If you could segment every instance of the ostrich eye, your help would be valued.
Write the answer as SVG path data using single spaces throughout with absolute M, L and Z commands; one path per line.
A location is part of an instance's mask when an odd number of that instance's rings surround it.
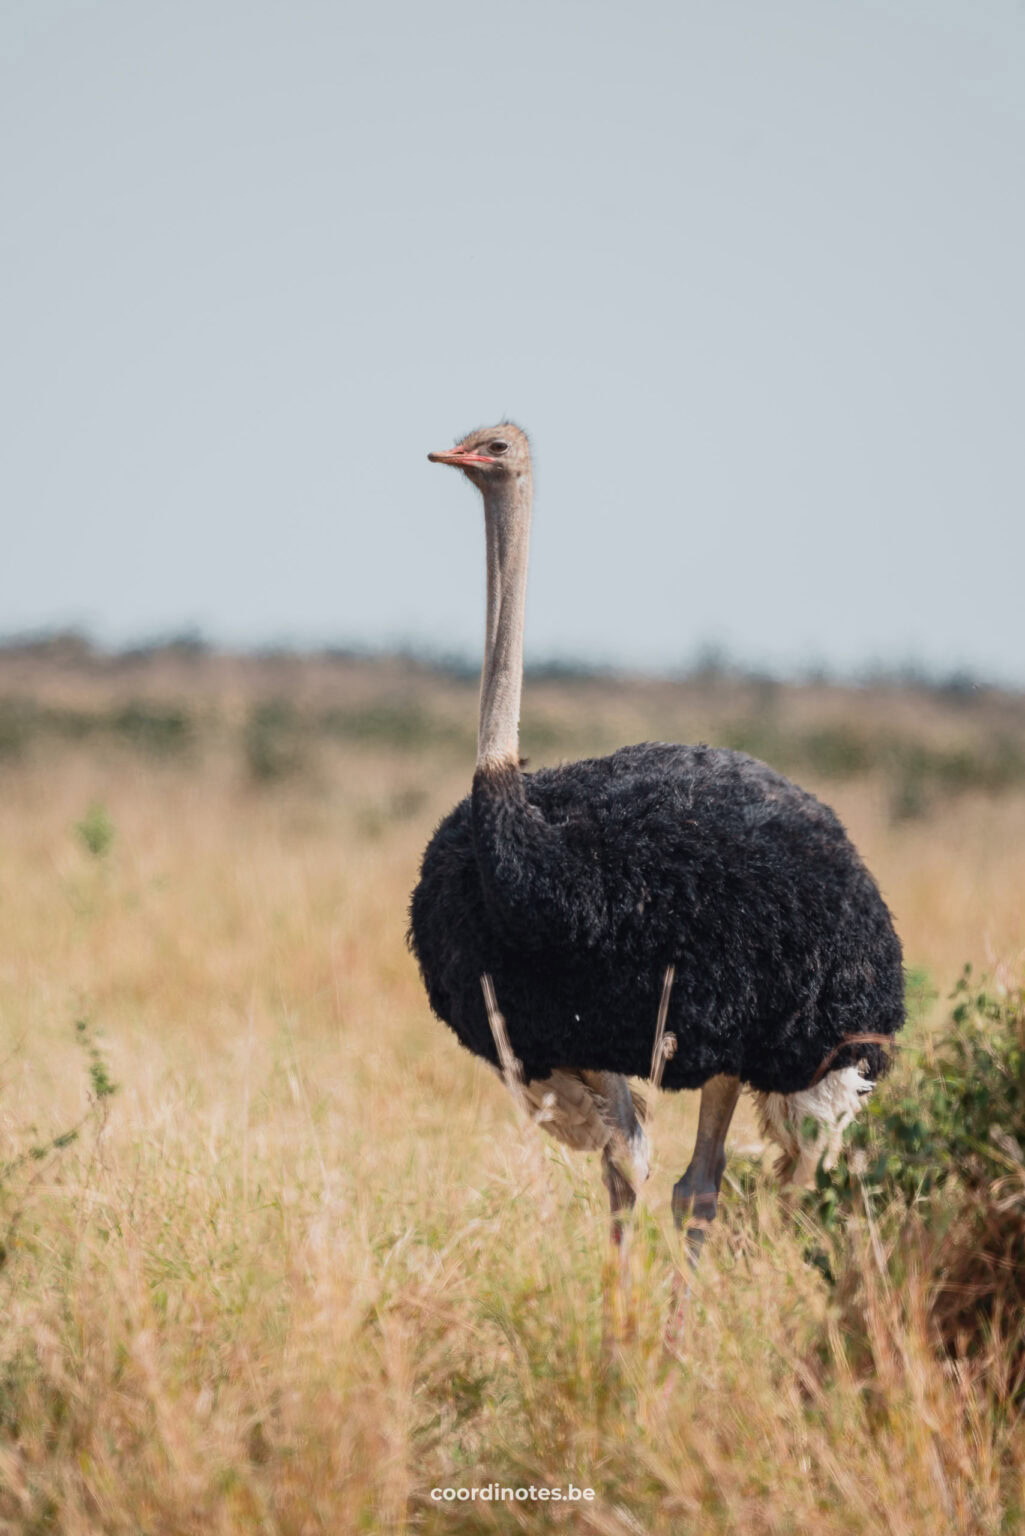
M 490 453 L 497 456 L 505 453 L 508 448 L 508 444 L 503 440 L 495 440 L 488 445 Z

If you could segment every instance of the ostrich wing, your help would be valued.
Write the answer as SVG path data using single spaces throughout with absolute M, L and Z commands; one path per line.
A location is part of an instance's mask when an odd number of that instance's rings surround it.
M 650 1146 L 642 1124 L 645 1113 L 645 1101 L 621 1074 L 561 1068 L 554 1071 L 547 1078 L 534 1080 L 522 1086 L 525 1099 L 537 1123 L 556 1140 L 573 1150 L 602 1151 L 607 1147 L 616 1160 L 622 1160 L 640 1182 L 647 1178 L 650 1164 Z

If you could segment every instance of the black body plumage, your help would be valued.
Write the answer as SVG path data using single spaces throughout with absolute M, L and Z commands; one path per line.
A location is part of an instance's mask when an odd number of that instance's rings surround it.
M 718 1073 L 732 1074 L 759 1090 L 792 1093 L 809 1086 L 823 1062 L 846 1036 L 895 1033 L 904 1019 L 901 947 L 882 897 L 833 811 L 766 765 L 743 754 L 704 746 L 642 744 L 602 757 L 526 774 L 511 764 L 478 768 L 472 793 L 442 821 L 426 850 L 411 907 L 410 937 L 434 1011 L 470 1050 L 494 1063 L 496 1054 L 481 992 L 481 974 L 491 972 L 514 1050 L 529 1081 L 562 1066 L 647 1076 L 665 966 L 677 967 L 667 1026 L 679 1042 L 662 1078 L 667 1089 L 695 1088 Z M 866 1060 L 871 1077 L 886 1070 L 886 1053 L 877 1045 L 856 1044 L 836 1054 L 831 1069 Z

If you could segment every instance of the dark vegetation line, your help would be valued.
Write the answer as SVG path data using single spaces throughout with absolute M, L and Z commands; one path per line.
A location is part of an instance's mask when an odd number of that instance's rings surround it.
M 110 653 L 79 636 L 63 634 L 0 643 L 0 769 L 80 742 L 189 766 L 214 747 L 234 754 L 249 781 L 266 787 L 313 773 L 331 747 L 376 749 L 409 756 L 430 752 L 466 757 L 476 743 L 461 693 L 477 689 L 477 679 L 463 663 L 353 651 L 239 654 L 214 651 L 196 636 Z M 884 786 L 893 820 L 915 819 L 969 790 L 995 795 L 1025 787 L 1025 695 L 992 690 L 969 678 L 928 679 L 903 672 L 876 677 L 871 686 L 882 705 L 876 712 L 864 688 L 819 681 L 785 684 L 734 668 L 708 654 L 679 679 L 631 678 L 559 661 L 536 667 L 529 674 L 542 691 L 524 711 L 523 750 L 534 764 L 607 752 L 623 737 L 621 710 L 630 710 L 635 738 L 707 742 L 748 753 L 799 779 L 842 781 L 873 774 Z M 916 723 L 916 705 L 922 700 L 950 724 L 947 741 Z M 222 680 L 230 674 L 235 702 L 230 703 Z M 882 706 L 890 689 L 899 691 L 889 708 Z M 792 705 L 808 701 L 796 720 Z
M 469 728 L 416 696 L 343 706 L 298 705 L 281 696 L 249 702 L 241 722 L 230 719 L 216 703 L 166 703 L 146 697 L 95 707 L 58 705 L 19 695 L 0 696 L 0 768 L 65 744 L 108 743 L 154 759 L 195 762 L 204 749 L 226 741 L 254 782 L 269 784 L 310 772 L 320 750 L 334 743 L 413 755 L 429 750 L 465 755 L 473 751 L 473 735 Z M 970 745 L 938 746 L 898 729 L 831 724 L 800 728 L 756 716 L 727 720 L 714 732 L 695 733 L 682 710 L 676 719 L 666 718 L 660 738 L 673 740 L 702 739 L 756 756 L 788 774 L 840 782 L 874 773 L 886 782 L 893 819 L 911 819 L 927 813 L 939 802 L 969 790 L 997 794 L 1025 787 L 1025 744 L 1021 735 L 1003 730 L 985 732 Z M 524 750 L 530 759 L 605 750 L 608 729 L 601 719 L 557 725 L 550 715 L 526 710 L 523 727 Z
M 217 645 L 193 630 L 119 646 L 104 646 L 82 631 L 71 629 L 0 634 L 0 668 L 11 659 L 36 660 L 96 673 L 115 674 L 125 669 L 163 660 L 200 664 L 216 657 L 255 662 L 366 664 L 381 662 L 403 665 L 451 682 L 478 683 L 479 663 L 472 655 L 424 647 L 341 644 L 318 647 L 269 644 L 233 647 Z M 718 646 L 705 644 L 674 668 L 627 669 L 568 656 L 527 659 L 524 675 L 533 682 L 606 682 L 639 675 L 652 680 L 713 684 L 729 682 L 763 688 L 807 685 L 901 690 L 924 694 L 951 703 L 965 703 L 999 694 L 1025 700 L 1025 688 L 1013 688 L 964 667 L 943 670 L 912 659 L 888 665 L 876 662 L 847 670 L 833 669 L 818 661 L 785 673 L 744 663 Z

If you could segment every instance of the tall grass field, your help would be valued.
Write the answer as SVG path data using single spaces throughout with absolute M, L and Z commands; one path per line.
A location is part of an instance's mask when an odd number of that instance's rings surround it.
M 1010 1533 L 1025 1529 L 1025 1011 L 1025 699 L 965 684 L 782 685 L 710 669 L 677 682 L 546 673 L 527 680 L 523 749 L 535 766 L 647 739 L 710 740 L 761 755 L 835 806 L 881 884 L 906 948 L 910 1022 L 896 1067 L 854 1135 L 847 1163 L 807 1193 L 781 1196 L 745 1099 L 734 1123 L 724 1199 L 693 1287 L 679 1360 L 665 1357 L 661 1338 L 679 1254 L 668 1199 L 690 1156 L 696 1096 L 661 1094 L 651 1105 L 655 1160 L 633 1231 L 630 1311 L 610 1328 L 606 1198 L 595 1159 L 573 1158 L 527 1123 L 496 1078 L 431 1017 L 405 941 L 408 896 L 430 831 L 470 784 L 476 697 L 473 679 L 395 658 L 218 656 L 187 645 L 111 659 L 68 641 L 0 654 L 0 1530 L 11 1533 L 344 1536 L 350 1532 L 824 1533 Z

